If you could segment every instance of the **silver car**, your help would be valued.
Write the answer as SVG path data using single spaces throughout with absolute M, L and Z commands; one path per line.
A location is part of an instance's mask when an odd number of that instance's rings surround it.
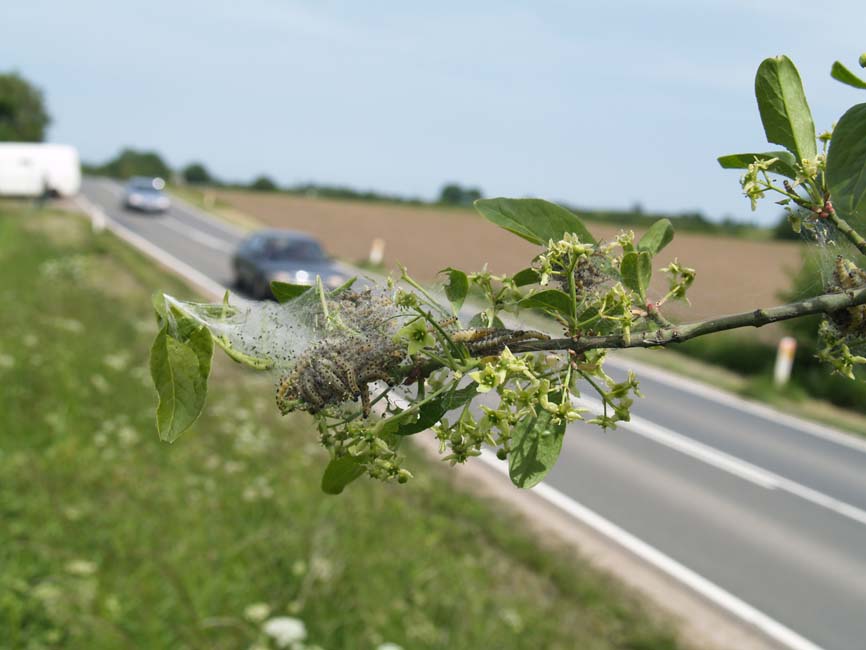
M 171 201 L 164 191 L 165 182 L 162 178 L 139 177 L 133 177 L 126 184 L 123 201 L 125 207 L 129 209 L 152 213 L 165 212 L 171 207 Z

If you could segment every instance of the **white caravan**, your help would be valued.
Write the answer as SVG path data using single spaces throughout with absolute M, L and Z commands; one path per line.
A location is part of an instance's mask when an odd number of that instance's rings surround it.
M 74 147 L 68 145 L 33 143 L 0 143 L 0 196 L 10 196 L 33 197 L 48 194 L 59 196 L 71 196 L 78 193 L 81 183 L 81 173 L 78 152 Z

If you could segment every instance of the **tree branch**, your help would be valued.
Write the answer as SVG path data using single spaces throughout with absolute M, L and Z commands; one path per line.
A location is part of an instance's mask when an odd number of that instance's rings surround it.
M 835 225 L 837 229 L 851 241 L 863 255 L 866 255 L 866 240 L 843 219 L 837 213 L 828 200 L 825 204 L 825 213 L 829 221 Z
M 708 334 L 745 327 L 760 327 L 767 324 L 814 314 L 829 313 L 856 306 L 866 304 L 866 287 L 855 291 L 825 294 L 805 300 L 774 307 L 729 315 L 693 323 L 667 326 L 651 332 L 632 333 L 628 340 L 621 334 L 602 336 L 591 336 L 572 339 L 564 338 L 541 341 L 526 341 L 509 346 L 513 353 L 570 349 L 578 353 L 594 349 L 635 348 L 655 347 L 682 342 Z

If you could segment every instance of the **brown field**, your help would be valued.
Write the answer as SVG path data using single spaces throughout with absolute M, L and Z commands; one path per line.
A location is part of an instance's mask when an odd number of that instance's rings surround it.
M 378 237 L 386 240 L 385 263 L 389 269 L 402 262 L 418 280 L 433 281 L 438 270 L 450 266 L 470 270 L 480 269 L 484 264 L 494 273 L 510 273 L 525 268 L 538 248 L 496 227 L 471 211 L 312 198 L 277 194 L 217 190 L 215 196 L 265 225 L 306 231 L 321 239 L 333 255 L 351 261 L 366 260 L 373 239 Z M 788 242 L 759 242 L 727 237 L 682 233 L 659 255 L 659 267 L 675 258 L 698 271 L 697 279 L 690 294 L 692 309 L 678 307 L 671 309 L 672 316 L 690 320 L 777 304 L 779 292 L 789 287 L 791 271 L 800 268 L 802 245 Z M 587 227 L 599 238 L 612 238 L 621 228 L 590 222 Z M 664 278 L 657 275 L 652 288 L 657 296 L 664 295 Z

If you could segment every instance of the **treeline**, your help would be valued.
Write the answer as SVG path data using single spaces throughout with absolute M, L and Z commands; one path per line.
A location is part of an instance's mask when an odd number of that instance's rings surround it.
M 419 205 L 433 204 L 463 206 L 471 206 L 474 201 L 484 197 L 480 189 L 452 183 L 446 184 L 442 189 L 437 201 L 432 202 L 416 197 L 407 197 L 370 191 L 360 191 L 350 187 L 309 183 L 281 186 L 268 175 L 259 175 L 248 183 L 224 180 L 211 173 L 202 162 L 193 162 L 177 170 L 172 169 L 157 152 L 125 148 L 114 158 L 102 164 L 82 163 L 84 173 L 124 179 L 134 176 L 157 176 L 178 184 L 219 187 L 231 189 L 243 189 L 265 192 L 279 192 L 324 198 L 345 199 Z
M 156 152 L 124 149 L 114 158 L 100 165 L 82 165 L 86 173 L 124 179 L 133 176 L 159 176 L 177 184 L 242 189 L 263 192 L 276 192 L 321 198 L 381 202 L 408 205 L 434 205 L 464 207 L 469 208 L 475 200 L 484 197 L 480 188 L 463 186 L 454 182 L 445 184 L 435 201 L 370 191 L 362 191 L 350 187 L 309 183 L 290 185 L 281 185 L 268 175 L 260 175 L 246 183 L 221 179 L 210 171 L 203 162 L 193 162 L 175 171 Z M 601 210 L 568 205 L 585 220 L 633 227 L 637 229 L 645 228 L 660 218 L 667 217 L 673 221 L 677 230 L 682 231 L 743 237 L 760 236 L 767 237 L 767 230 L 750 223 L 743 223 L 728 219 L 719 222 L 710 220 L 699 212 L 687 212 L 678 214 L 645 212 L 639 204 L 624 210 Z M 784 216 L 770 236 L 779 239 L 789 239 L 793 233 Z

